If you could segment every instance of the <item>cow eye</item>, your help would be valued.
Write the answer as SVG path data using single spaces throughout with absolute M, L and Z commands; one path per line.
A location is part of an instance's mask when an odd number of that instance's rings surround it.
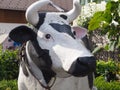
M 45 37 L 46 39 L 50 39 L 51 37 L 51 35 L 50 34 L 46 34 Z

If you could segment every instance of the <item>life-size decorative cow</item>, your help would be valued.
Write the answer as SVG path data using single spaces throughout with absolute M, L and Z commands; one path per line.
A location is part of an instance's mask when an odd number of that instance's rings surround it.
M 86 29 L 76 26 L 72 27 L 68 24 L 70 23 L 79 15 L 81 8 L 79 1 L 80 0 L 74 0 L 73 3 L 73 9 L 67 12 L 50 12 L 40 13 L 38 12 L 41 7 L 47 4 L 52 3 L 50 0 L 41 0 L 34 3 L 29 7 L 28 8 L 26 12 L 26 18 L 29 23 L 34 27 L 30 28 L 26 26 L 21 26 L 17 27 L 10 32 L 9 37 L 13 40 L 20 43 L 24 44 L 22 51 L 22 56 L 20 65 L 20 69 L 18 81 L 18 86 L 19 90 L 72 90 L 93 90 L 93 72 L 95 71 L 96 65 L 96 61 L 94 57 L 90 52 L 91 51 L 87 50 L 84 44 L 81 39 L 82 38 L 86 35 L 87 31 Z

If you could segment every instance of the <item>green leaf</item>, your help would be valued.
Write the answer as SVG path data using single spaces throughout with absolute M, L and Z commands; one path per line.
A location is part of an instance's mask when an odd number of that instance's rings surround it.
M 105 21 L 110 24 L 112 21 L 112 16 L 110 11 L 108 10 L 106 10 L 103 15 L 104 19 L 104 21 Z
M 93 51 L 92 53 L 94 54 L 99 52 L 103 50 L 103 47 L 96 47 Z
M 104 46 L 104 48 L 107 52 L 109 49 L 109 45 L 108 44 Z
M 112 11 L 110 12 L 114 12 L 114 9 L 115 11 L 118 7 L 118 2 L 112 1 L 111 1 L 107 3 L 106 8 L 106 9 Z
M 102 11 L 98 11 L 100 12 L 97 12 L 94 14 L 92 19 L 90 20 L 88 28 L 90 30 L 94 30 L 100 27 L 101 20 L 102 22 L 104 18 L 102 16 L 104 12 Z
M 111 41 L 109 45 L 109 49 L 110 51 L 114 51 L 115 49 L 115 48 L 117 41 Z

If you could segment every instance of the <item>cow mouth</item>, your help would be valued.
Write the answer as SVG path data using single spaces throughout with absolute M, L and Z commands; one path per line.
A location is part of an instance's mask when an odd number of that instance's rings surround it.
M 82 57 L 78 58 L 75 62 L 74 61 L 70 68 L 68 72 L 70 74 L 77 77 L 82 77 L 88 75 L 96 70 L 96 59 L 93 57 Z

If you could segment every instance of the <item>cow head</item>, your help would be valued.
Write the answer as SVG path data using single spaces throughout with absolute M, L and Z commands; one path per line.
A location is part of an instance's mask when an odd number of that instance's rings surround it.
M 73 5 L 73 9 L 65 13 L 66 12 L 53 12 L 39 13 L 38 10 L 43 6 L 52 2 L 49 0 L 41 0 L 34 3 L 29 7 L 28 8 L 26 12 L 26 18 L 29 23 L 34 27 L 33 29 L 29 28 L 26 26 L 21 26 L 14 29 L 10 32 L 10 38 L 17 42 L 24 43 L 30 40 L 32 42 L 36 41 L 38 45 L 37 47 L 41 48 L 42 49 L 37 49 L 39 53 L 40 51 L 41 50 L 47 50 L 50 57 L 49 62 L 51 62 L 51 66 L 50 67 L 58 76 L 62 76 L 61 73 L 66 73 L 70 75 L 77 76 L 85 76 L 94 71 L 96 66 L 96 62 L 95 59 L 88 49 L 87 50 L 83 43 L 81 39 L 82 38 L 86 35 L 87 31 L 86 29 L 79 27 L 72 27 L 68 24 L 71 22 L 79 15 L 81 8 L 81 7 L 79 4 L 79 0 L 74 0 Z

